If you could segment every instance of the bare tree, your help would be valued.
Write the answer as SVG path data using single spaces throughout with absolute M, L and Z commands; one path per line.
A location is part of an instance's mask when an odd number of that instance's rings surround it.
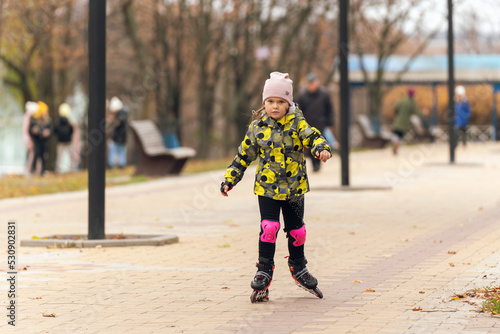
M 407 72 L 412 62 L 426 48 L 430 41 L 439 31 L 439 27 L 426 34 L 417 27 L 423 27 L 425 12 L 430 8 L 422 5 L 423 1 L 417 0 L 398 1 L 394 0 L 352 0 L 351 5 L 351 11 L 350 30 L 354 46 L 353 51 L 359 57 L 361 68 L 365 83 L 368 89 L 370 98 L 370 116 L 379 117 L 383 98 L 389 88 L 385 84 L 386 63 L 389 57 L 399 52 L 409 54 L 409 60 L 397 74 L 390 84 L 394 84 L 400 81 L 403 74 Z M 371 76 L 365 65 L 364 56 L 371 53 L 375 55 L 377 63 L 375 73 Z M 410 25 L 414 27 L 414 34 L 410 35 L 406 31 Z M 411 39 L 414 43 L 411 48 L 403 49 Z
M 227 59 L 227 51 L 223 42 L 225 34 L 225 25 L 219 14 L 220 11 L 215 8 L 217 1 L 211 0 L 199 0 L 197 6 L 190 6 L 188 12 L 189 20 L 192 24 L 193 33 L 192 37 L 197 69 L 198 88 L 197 95 L 199 131 L 199 155 L 202 159 L 208 157 L 214 120 L 213 118 L 215 103 L 215 91 L 221 70 Z
M 181 124 L 182 97 L 183 91 L 185 61 L 184 57 L 185 47 L 186 14 L 187 6 L 185 0 L 181 0 L 176 3 L 171 3 L 167 4 L 161 0 L 157 0 L 158 5 L 158 9 L 155 14 L 156 30 L 156 40 L 159 50 L 153 54 L 157 55 L 155 68 L 157 74 L 161 74 L 157 91 L 157 114 L 160 119 L 160 125 L 163 132 L 175 132 L 181 141 L 183 134 Z

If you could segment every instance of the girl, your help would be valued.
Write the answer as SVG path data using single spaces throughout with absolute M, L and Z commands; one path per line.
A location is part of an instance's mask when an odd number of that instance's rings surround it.
M 258 270 L 251 285 L 254 290 L 251 297 L 252 302 L 267 300 L 268 288 L 272 280 L 274 267 L 275 241 L 280 228 L 279 215 L 282 211 L 284 219 L 284 230 L 287 234 L 289 254 L 288 264 L 293 278 L 302 287 L 322 299 L 322 295 L 317 286 L 318 282 L 308 271 L 306 267 L 307 261 L 304 255 L 304 245 L 306 238 L 306 229 L 303 221 L 304 213 L 304 194 L 309 191 L 304 154 L 304 148 L 310 149 L 313 156 L 325 162 L 331 157 L 331 151 L 327 141 L 316 128 L 309 126 L 298 106 L 293 103 L 293 83 L 287 73 L 273 72 L 265 83 L 263 91 L 263 107 L 254 113 L 254 118 L 243 141 L 238 148 L 238 153 L 225 174 L 225 180 L 221 185 L 221 194 L 228 197 L 228 192 L 241 180 L 246 169 L 254 159 L 260 157 L 256 175 L 254 191 L 258 198 L 261 217 L 261 228 L 259 242 L 259 256 L 257 266 Z
M 41 162 L 41 170 L 40 175 L 43 176 L 45 172 L 46 168 L 46 157 L 45 157 L 48 147 L 48 140 L 52 133 L 52 129 L 51 120 L 49 116 L 48 110 L 48 106 L 44 102 L 38 101 L 38 108 L 37 112 L 33 114 L 32 122 L 30 128 L 30 134 L 33 140 L 34 144 L 34 158 L 32 163 L 31 172 L 34 173 L 36 169 L 37 162 L 40 158 Z

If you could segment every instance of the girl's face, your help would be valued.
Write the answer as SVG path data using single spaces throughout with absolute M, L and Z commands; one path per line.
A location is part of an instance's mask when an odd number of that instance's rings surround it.
M 267 115 L 275 119 L 278 119 L 282 117 L 288 112 L 289 106 L 288 102 L 287 101 L 277 97 L 272 97 L 265 100 L 264 104 Z

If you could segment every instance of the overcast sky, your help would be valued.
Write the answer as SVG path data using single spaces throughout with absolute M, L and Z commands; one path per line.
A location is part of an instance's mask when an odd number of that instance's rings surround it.
M 500 0 L 454 0 L 454 26 L 456 27 L 455 31 L 459 32 L 461 27 L 464 23 L 465 18 L 473 12 L 475 12 L 479 17 L 478 28 L 481 32 L 486 33 L 490 32 L 495 33 L 500 33 Z M 434 15 L 441 17 L 446 17 L 448 9 L 447 6 L 447 0 L 434 0 L 434 3 L 436 10 Z M 444 28 L 446 31 L 447 27 L 445 24 Z

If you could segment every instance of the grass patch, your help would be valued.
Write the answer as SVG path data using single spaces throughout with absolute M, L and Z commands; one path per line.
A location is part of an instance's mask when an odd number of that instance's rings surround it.
M 500 314 L 500 295 L 497 295 L 497 296 L 489 300 L 483 302 L 481 311 L 484 312 L 490 313 L 496 315 L 496 314 Z
M 60 175 L 49 173 L 42 177 L 37 176 L 27 177 L 20 175 L 8 175 L 0 178 L 0 199 L 31 196 L 83 190 L 88 189 L 88 171 L 84 170 L 73 173 L 68 173 Z M 135 166 L 131 166 L 121 169 L 106 170 L 106 187 L 142 182 L 154 179 L 155 178 L 142 175 L 135 176 Z M 200 160 L 188 160 L 181 174 L 192 174 L 216 170 L 221 170 L 226 169 L 231 162 L 233 158 L 220 158 L 222 159 Z
M 181 174 L 192 174 L 210 171 L 226 169 L 232 161 L 234 157 L 228 157 L 226 158 L 222 158 L 206 160 L 195 160 L 197 159 L 188 160 Z
M 494 315 L 500 314 L 500 287 L 494 287 L 486 286 L 482 288 L 476 288 L 468 291 L 462 294 L 456 294 L 451 300 L 460 300 L 467 303 L 471 305 L 476 305 L 478 304 L 470 299 L 482 299 L 482 305 L 479 309 L 478 312 L 490 313 Z
M 36 176 L 28 177 L 17 175 L 8 175 L 0 178 L 0 199 L 31 196 L 45 194 L 83 190 L 88 188 L 88 171 L 79 171 L 74 173 L 69 173 L 60 175 L 49 173 L 42 177 Z M 106 171 L 106 186 L 111 186 L 123 184 L 142 182 L 152 178 L 141 176 L 133 176 L 136 167 L 128 167 L 123 169 L 110 170 Z

